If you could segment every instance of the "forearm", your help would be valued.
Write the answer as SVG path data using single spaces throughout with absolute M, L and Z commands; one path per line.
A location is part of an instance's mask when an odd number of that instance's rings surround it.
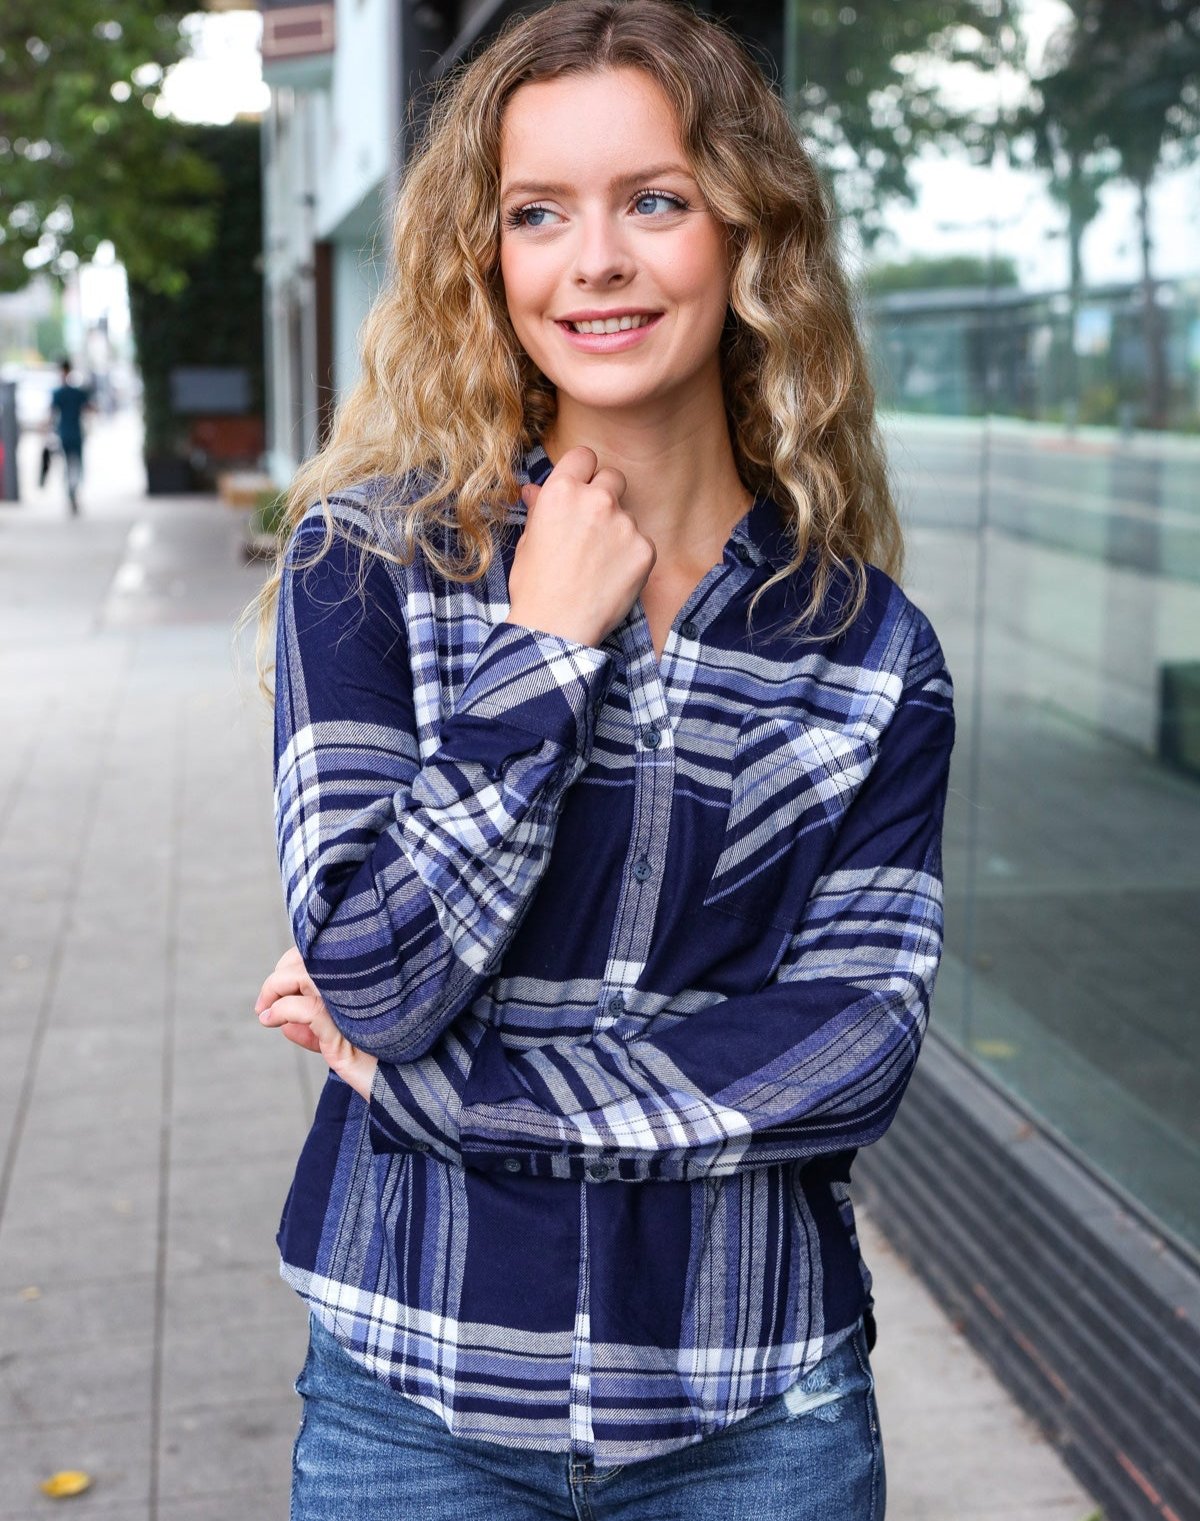
M 695 989 L 679 999 L 688 1012 L 628 1017 L 587 1040 L 507 1049 L 501 1031 L 487 1026 L 470 1042 L 471 1054 L 447 1073 L 454 1097 L 441 1103 L 447 1147 L 472 1167 L 508 1167 L 551 1176 L 593 1176 L 589 1169 L 628 1178 L 692 1178 L 809 1159 L 869 1144 L 883 1134 L 894 1115 L 919 1054 L 942 947 L 941 823 L 948 771 L 949 743 L 905 753 L 904 772 L 915 779 L 907 804 L 891 792 L 886 773 L 877 787 L 890 798 L 883 831 L 866 810 L 846 826 L 844 851 L 815 887 L 790 953 L 768 987 L 696 1006 Z M 413 1121 L 379 1114 L 372 1140 L 379 1150 L 402 1149 Z M 404 1069 L 381 1075 L 382 1085 L 410 1088 Z M 916 718 L 911 731 L 919 739 L 941 720 Z
M 612 656 L 603 651 L 505 623 L 490 629 L 432 751 L 416 713 L 406 647 L 393 618 L 364 619 L 358 599 L 346 604 L 346 566 L 329 565 L 332 553 L 288 583 L 289 601 L 281 607 L 277 669 L 276 815 L 280 862 L 295 942 L 338 1027 L 359 1048 L 395 1062 L 419 1057 L 478 995 L 523 917 L 547 863 L 564 794 L 588 763 L 596 712 L 613 673 Z M 378 606 L 391 591 L 384 572 L 372 564 L 369 590 Z

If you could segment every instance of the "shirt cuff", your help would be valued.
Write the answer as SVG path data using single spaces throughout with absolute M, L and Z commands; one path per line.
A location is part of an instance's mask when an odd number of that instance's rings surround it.
M 597 717 L 616 669 L 612 652 L 564 637 L 509 622 L 495 624 L 485 639 L 453 713 L 443 723 L 441 752 L 450 759 L 476 759 L 481 728 L 494 733 L 498 725 L 585 755 L 590 753 Z
M 449 1163 L 461 1165 L 455 1126 L 447 1114 L 436 1119 L 423 1105 L 431 1105 L 427 1084 L 418 1084 L 419 1092 L 413 1092 L 406 1079 L 422 1071 L 422 1062 L 404 1065 L 388 1065 L 381 1061 L 376 1069 L 368 1102 L 368 1136 L 372 1152 L 378 1156 L 408 1152 L 434 1155 Z

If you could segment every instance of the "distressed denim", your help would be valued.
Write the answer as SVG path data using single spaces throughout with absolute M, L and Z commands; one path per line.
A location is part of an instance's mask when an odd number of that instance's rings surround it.
M 313 1317 L 308 1355 L 296 1386 L 304 1401 L 294 1457 L 291 1521 L 528 1521 L 532 1518 L 588 1521 L 883 1521 L 886 1474 L 865 1330 L 860 1325 L 790 1389 L 744 1418 L 691 1446 L 638 1462 L 601 1467 L 572 1457 L 453 1436 L 439 1417 L 365 1371 Z

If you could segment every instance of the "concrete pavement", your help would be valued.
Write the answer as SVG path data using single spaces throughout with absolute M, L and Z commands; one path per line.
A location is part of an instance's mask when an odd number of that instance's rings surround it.
M 231 625 L 264 573 L 241 559 L 238 523 L 212 498 L 141 498 L 131 427 L 117 420 L 93 435 L 83 518 L 71 522 L 50 494 L 0 511 L 0 871 L 5 903 L 0 942 L 0 1521 L 28 1521 L 56 1510 L 37 1485 L 58 1469 L 86 1469 L 94 1482 L 70 1513 L 103 1521 L 237 1521 L 285 1516 L 298 1401 L 290 1388 L 305 1348 L 305 1313 L 277 1276 L 273 1231 L 320 1079 L 319 1063 L 259 1027 L 250 1010 L 258 982 L 287 942 L 271 836 L 268 710 L 254 690 L 251 652 L 243 641 L 239 676 Z M 902 1262 L 864 1219 L 865 1252 L 876 1276 L 880 1335 L 876 1356 L 892 1521 L 1085 1521 L 1095 1507 Z

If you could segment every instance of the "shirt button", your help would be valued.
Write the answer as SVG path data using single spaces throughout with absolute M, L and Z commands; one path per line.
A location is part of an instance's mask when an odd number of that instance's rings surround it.
M 510 1157 L 505 1159 L 504 1164 L 504 1169 L 510 1173 L 516 1174 L 521 1172 L 522 1168 L 521 1162 L 516 1157 Z
M 595 1181 L 603 1181 L 610 1175 L 611 1169 L 608 1164 L 601 1162 L 594 1162 L 589 1164 L 586 1170 L 589 1177 Z
M 680 627 L 679 631 L 682 637 L 689 639 L 694 639 L 698 638 L 699 632 L 698 626 L 693 620 L 686 620 Z
M 616 992 L 608 999 L 607 1008 L 610 1013 L 619 1014 L 624 1011 L 625 1005 L 624 995 L 620 992 Z
M 655 749 L 660 745 L 662 736 L 661 731 L 657 726 L 652 724 L 644 727 L 641 731 L 641 739 L 644 746 L 651 749 Z
M 749 565 L 753 563 L 753 557 L 752 553 L 747 545 L 740 541 L 735 541 L 734 548 L 734 552 L 737 559 L 744 565 Z
M 635 862 L 632 869 L 633 876 L 638 882 L 645 882 L 652 874 L 652 868 L 649 859 L 645 856 L 641 856 Z

